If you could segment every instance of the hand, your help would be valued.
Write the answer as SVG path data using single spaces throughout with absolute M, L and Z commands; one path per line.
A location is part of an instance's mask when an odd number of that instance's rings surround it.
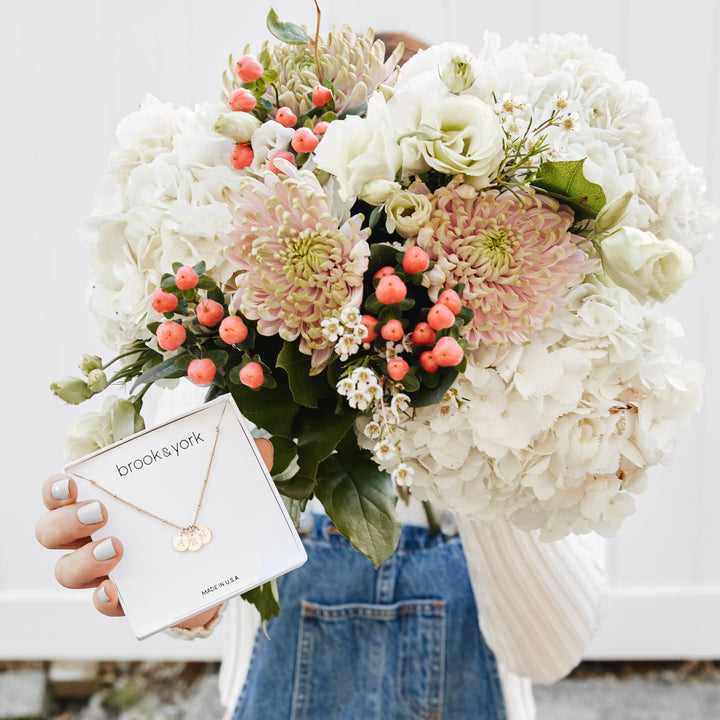
M 98 611 L 109 616 L 119 616 L 124 614 L 120 605 L 117 591 L 108 574 L 122 558 L 123 546 L 116 537 L 93 542 L 89 536 L 107 523 L 107 510 L 103 504 L 94 500 L 77 502 L 77 484 L 66 475 L 51 475 L 42 486 L 43 501 L 48 510 L 36 523 L 36 537 L 44 547 L 72 551 L 59 558 L 55 567 L 55 577 L 60 584 L 68 588 L 95 588 L 93 602 Z
M 43 546 L 50 549 L 71 550 L 57 561 L 55 568 L 55 577 L 60 584 L 68 588 L 95 588 L 93 603 L 98 611 L 107 616 L 124 616 L 115 584 L 107 576 L 121 559 L 123 551 L 122 543 L 115 537 L 93 542 L 89 536 L 104 526 L 108 517 L 107 510 L 103 504 L 94 500 L 77 502 L 77 483 L 67 476 L 57 474 L 49 477 L 42 486 L 43 501 L 48 510 L 36 523 L 36 537 Z M 268 470 L 273 466 L 273 446 L 267 439 L 259 439 L 255 441 Z M 216 613 L 215 608 L 180 623 L 180 627 L 191 628 L 205 624 Z

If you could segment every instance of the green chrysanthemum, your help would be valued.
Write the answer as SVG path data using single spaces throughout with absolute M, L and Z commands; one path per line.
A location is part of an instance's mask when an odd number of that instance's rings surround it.
M 363 37 L 358 37 L 348 25 L 333 28 L 326 40 L 319 38 L 318 56 L 324 82 L 331 82 L 334 88 L 335 110 L 338 114 L 363 102 L 374 92 L 380 83 L 391 84 L 402 48 L 397 48 L 388 60 L 384 62 L 384 44 L 380 41 L 375 41 L 373 31 L 369 29 Z M 278 80 L 274 83 L 278 90 L 279 104 L 273 89 L 269 88 L 266 97 L 272 103 L 288 107 L 299 116 L 314 107 L 308 95 L 319 82 L 314 51 L 314 41 L 303 45 L 292 45 L 281 43 L 273 46 L 267 42 L 261 48 L 270 54 L 271 62 L 270 67 L 279 73 Z M 229 92 L 241 85 L 237 75 L 232 75 L 232 86 L 227 88 Z

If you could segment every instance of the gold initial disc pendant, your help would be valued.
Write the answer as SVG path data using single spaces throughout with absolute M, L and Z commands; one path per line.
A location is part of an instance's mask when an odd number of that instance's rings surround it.
M 188 551 L 193 552 L 198 551 L 212 540 L 212 532 L 207 526 L 194 526 L 182 530 L 173 537 L 172 544 L 174 549 L 179 552 L 184 552 Z

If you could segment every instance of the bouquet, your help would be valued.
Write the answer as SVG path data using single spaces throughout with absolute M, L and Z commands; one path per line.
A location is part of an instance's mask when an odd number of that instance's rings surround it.
M 121 123 L 93 215 L 82 230 L 95 276 L 88 300 L 105 340 L 119 353 L 110 363 L 86 354 L 81 363 L 84 378 L 63 378 L 52 389 L 68 402 L 80 402 L 118 383 L 130 384 L 129 398 L 112 397 L 102 412 L 85 416 L 67 439 L 75 458 L 142 428 L 142 399 L 151 385 L 182 377 L 207 388 L 208 399 L 229 391 L 246 417 L 274 444 L 274 481 L 295 512 L 316 495 L 341 533 L 377 564 L 392 553 L 400 536 L 395 506 L 410 496 L 479 519 L 502 518 L 551 540 L 569 533 L 612 533 L 634 509 L 632 495 L 644 490 L 647 467 L 670 459 L 679 429 L 699 406 L 702 369 L 671 349 L 681 329 L 657 308 L 693 275 L 696 255 L 708 235 L 716 210 L 704 200 L 704 174 L 685 159 L 672 127 L 642 84 L 627 80 L 613 57 L 593 48 L 584 37 L 548 35 L 504 49 L 488 34 L 479 56 L 452 42 L 429 48 L 398 69 L 399 48 L 388 58 L 370 30 L 360 38 L 348 27 L 335 27 L 325 37 L 278 18 L 271 10 L 267 25 L 279 42 L 229 60 L 221 103 L 176 109 L 151 97 Z

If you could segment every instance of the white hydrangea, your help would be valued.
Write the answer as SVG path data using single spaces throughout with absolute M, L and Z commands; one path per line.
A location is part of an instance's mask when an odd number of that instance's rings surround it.
M 161 317 L 150 308 L 150 297 L 159 284 L 163 273 L 172 271 L 174 261 L 190 265 L 203 261 L 224 292 L 234 292 L 233 269 L 220 253 L 217 237 L 232 230 L 231 212 L 223 198 L 224 189 L 235 187 L 242 174 L 230 166 L 230 156 L 234 142 L 213 131 L 216 118 L 224 109 L 219 106 L 199 106 L 194 109 L 175 108 L 148 95 L 138 111 L 123 119 L 117 130 L 119 145 L 111 153 L 107 172 L 100 184 L 93 215 L 81 228 L 94 278 L 88 291 L 88 303 L 98 321 L 103 340 L 116 350 L 121 350 L 140 337 L 151 337 L 143 328 L 148 323 Z
M 644 84 L 627 79 L 613 56 L 591 46 L 587 38 L 572 33 L 564 35 L 542 35 L 536 42 L 518 43 L 501 50 L 498 36 L 487 34 L 480 58 L 482 66 L 472 92 L 490 103 L 493 97 L 500 98 L 499 113 L 515 119 L 520 97 L 537 122 L 546 119 L 555 111 L 562 112 L 560 126 L 548 128 L 547 137 L 552 149 L 552 159 L 572 160 L 586 158 L 584 169 L 587 177 L 602 186 L 609 200 L 619 197 L 629 190 L 636 193 L 624 223 L 652 232 L 661 239 L 673 239 L 696 254 L 709 236 L 710 227 L 716 215 L 716 209 L 703 199 L 705 180 L 702 170 L 690 164 L 682 152 L 672 122 L 664 116 Z
M 609 536 L 634 509 L 632 495 L 645 489 L 645 468 L 671 458 L 677 433 L 700 403 L 701 367 L 694 363 L 683 363 L 669 345 L 678 332 L 677 325 L 638 303 L 627 291 L 592 280 L 571 291 L 566 309 L 558 311 L 549 327 L 534 334 L 531 342 L 523 346 L 483 347 L 468 354 L 468 366 L 441 404 L 416 410 L 413 418 L 393 428 L 400 456 L 411 469 L 414 496 L 487 521 L 501 516 L 525 529 L 540 528 L 543 539 L 552 540 L 572 532 L 596 531 Z M 360 445 L 371 447 L 367 438 L 359 437 Z

